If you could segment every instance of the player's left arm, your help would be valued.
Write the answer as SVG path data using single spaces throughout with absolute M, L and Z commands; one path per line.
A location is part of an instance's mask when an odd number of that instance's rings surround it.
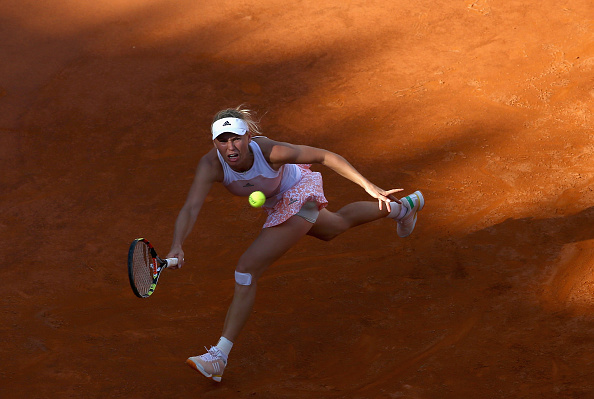
M 395 201 L 399 202 L 392 194 L 403 190 L 401 189 L 383 190 L 368 180 L 342 156 L 333 152 L 324 149 L 313 147 L 293 144 L 268 140 L 269 142 L 265 144 L 266 151 L 263 151 L 268 157 L 270 163 L 275 169 L 284 164 L 290 163 L 305 164 L 320 164 L 330 168 L 337 173 L 360 186 L 371 196 L 379 200 L 379 208 L 382 209 L 382 204 L 385 203 L 388 210 L 390 210 L 389 201 Z

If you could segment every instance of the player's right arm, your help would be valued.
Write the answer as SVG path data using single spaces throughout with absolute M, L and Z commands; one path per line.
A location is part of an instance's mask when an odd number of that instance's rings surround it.
M 184 262 L 184 253 L 182 247 L 185 240 L 192 230 L 196 222 L 198 215 L 207 195 L 211 188 L 214 182 L 221 182 L 223 179 L 223 170 L 214 148 L 202 157 L 197 167 L 193 182 L 185 202 L 177 217 L 175 224 L 172 244 L 167 258 L 178 258 L 179 262 L 177 267 L 169 267 L 173 269 L 183 266 Z

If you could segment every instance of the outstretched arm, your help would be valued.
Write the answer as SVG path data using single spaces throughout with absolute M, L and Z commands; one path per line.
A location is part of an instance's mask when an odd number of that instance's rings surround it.
M 270 141 L 265 146 L 271 164 L 275 167 L 289 163 L 296 163 L 311 164 L 315 163 L 324 165 L 335 171 L 335 172 L 361 186 L 370 196 L 378 200 L 378 205 L 380 210 L 385 205 L 388 211 L 390 211 L 390 201 L 400 202 L 392 194 L 403 190 L 399 189 L 384 190 L 372 183 L 353 167 L 345 158 L 340 155 L 327 150 L 314 147 Z
M 202 158 L 198 165 L 194 180 L 189 192 L 185 203 L 179 213 L 175 223 L 172 245 L 169 253 L 168 258 L 174 257 L 179 259 L 178 266 L 173 268 L 178 268 L 183 266 L 184 262 L 184 253 L 182 246 L 185 240 L 192 230 L 194 226 L 201 208 L 208 193 L 214 182 L 219 180 L 219 175 L 223 172 L 218 170 L 220 166 L 219 160 L 213 159 L 212 151 Z

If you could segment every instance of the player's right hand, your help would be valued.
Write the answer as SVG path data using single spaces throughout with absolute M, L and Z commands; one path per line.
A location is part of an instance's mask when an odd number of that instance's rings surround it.
M 167 256 L 167 258 L 177 258 L 178 260 L 178 264 L 174 266 L 170 266 L 169 269 L 177 269 L 181 268 L 184 264 L 185 262 L 184 255 L 184 251 L 180 248 L 178 249 L 172 249 Z

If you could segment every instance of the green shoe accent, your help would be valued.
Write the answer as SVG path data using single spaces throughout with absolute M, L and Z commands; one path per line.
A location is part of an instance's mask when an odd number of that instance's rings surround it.
M 414 207 L 414 203 L 410 197 L 411 196 L 406 196 L 405 198 L 408 202 L 410 206 L 410 209 L 413 209 Z

